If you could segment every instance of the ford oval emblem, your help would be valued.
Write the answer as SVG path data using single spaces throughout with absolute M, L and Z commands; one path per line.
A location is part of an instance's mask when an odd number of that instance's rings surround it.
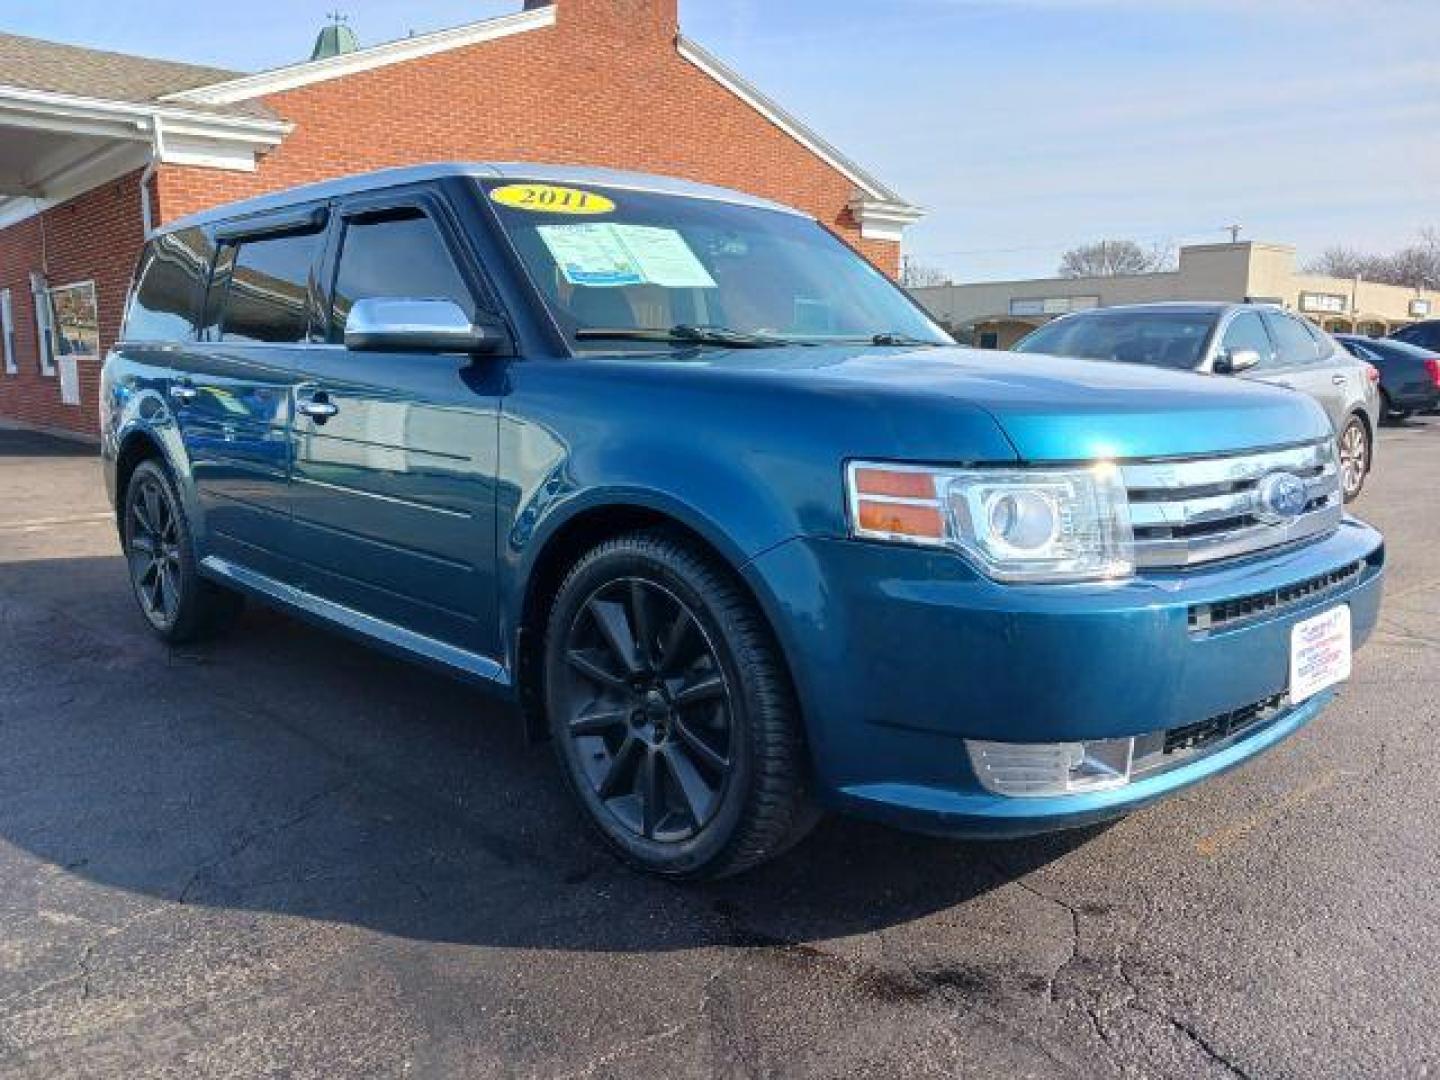
M 1307 487 L 1301 479 L 1288 472 L 1277 472 L 1265 476 L 1258 485 L 1256 515 L 1261 521 L 1271 524 L 1288 524 L 1298 518 L 1304 511 L 1309 500 Z

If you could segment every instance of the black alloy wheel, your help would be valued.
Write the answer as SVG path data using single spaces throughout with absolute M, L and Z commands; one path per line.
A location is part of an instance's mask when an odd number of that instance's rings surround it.
M 574 674 L 562 691 L 569 732 L 588 783 L 609 812 L 631 832 L 650 840 L 673 842 L 693 838 L 713 817 L 733 768 L 733 717 L 730 691 L 715 650 L 687 605 L 654 581 L 633 577 L 614 580 L 592 593 L 571 625 L 565 657 Z
M 767 626 L 725 569 L 681 537 L 649 530 L 609 540 L 580 559 L 559 589 L 549 620 L 545 645 L 545 699 L 550 729 L 566 779 L 594 826 L 626 862 L 672 878 L 716 877 L 734 873 L 785 850 L 815 821 L 804 792 L 803 752 L 793 695 Z
M 174 624 L 180 608 L 182 572 L 179 553 L 179 531 L 177 511 L 160 479 L 152 473 L 147 472 L 132 481 L 127 520 L 129 527 L 128 557 L 133 585 L 144 614 L 158 628 L 166 628 Z
M 121 528 L 123 545 L 134 593 L 144 616 L 156 634 L 168 643 L 179 644 L 218 630 L 242 608 L 241 597 L 199 576 L 191 530 L 170 476 L 155 460 L 141 461 L 130 478 L 123 495 Z

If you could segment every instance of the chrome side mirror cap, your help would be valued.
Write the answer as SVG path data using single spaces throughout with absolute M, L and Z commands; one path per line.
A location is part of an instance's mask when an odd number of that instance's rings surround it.
M 1236 349 L 1221 354 L 1216 357 L 1213 367 L 1214 374 L 1234 375 L 1256 367 L 1261 361 L 1260 353 L 1252 349 Z
M 446 299 L 402 298 L 377 297 L 360 299 L 354 302 L 346 319 L 344 341 L 347 348 L 366 351 L 401 351 L 473 354 L 498 352 L 509 338 L 499 326 L 474 323 L 454 301 Z

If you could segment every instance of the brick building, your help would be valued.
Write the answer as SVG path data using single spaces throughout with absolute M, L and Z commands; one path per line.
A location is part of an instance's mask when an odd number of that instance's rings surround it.
M 898 270 L 900 233 L 920 212 L 679 31 L 676 0 L 528 0 L 520 12 L 249 75 L 0 35 L 0 420 L 89 433 L 96 428 L 99 359 L 118 333 L 129 277 L 147 228 L 213 205 L 293 185 L 386 166 L 438 160 L 530 160 L 639 169 L 737 188 L 807 209 L 887 272 Z

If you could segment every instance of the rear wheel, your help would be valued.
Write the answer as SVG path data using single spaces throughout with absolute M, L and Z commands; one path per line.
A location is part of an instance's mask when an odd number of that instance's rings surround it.
M 1388 393 L 1382 389 L 1380 395 L 1381 417 L 1385 422 L 1396 425 L 1401 424 L 1410 418 L 1413 414 L 1413 410 L 1395 407 Z
M 610 540 L 584 555 L 561 586 L 547 626 L 545 675 L 547 712 L 557 754 L 572 791 L 601 835 L 627 862 L 650 872 L 675 878 L 709 878 L 732 874 L 778 854 L 802 836 L 815 819 L 803 791 L 803 753 L 793 695 L 767 627 L 753 605 L 715 561 L 683 539 L 661 531 L 645 531 Z
M 1358 497 L 1363 488 L 1371 463 L 1371 437 L 1367 424 L 1357 415 L 1353 415 L 1342 430 L 1339 439 L 1339 450 L 1342 491 L 1345 503 Z
M 135 468 L 124 491 L 122 536 L 133 590 L 142 612 L 154 632 L 169 644 L 180 644 L 208 635 L 230 621 L 242 606 L 241 597 L 200 577 L 190 527 L 170 475 L 155 461 L 144 461 Z

